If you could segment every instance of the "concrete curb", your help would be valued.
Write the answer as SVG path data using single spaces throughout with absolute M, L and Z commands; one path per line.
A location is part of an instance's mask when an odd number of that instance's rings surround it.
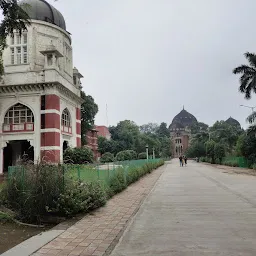
M 28 256 L 32 254 L 51 241 L 57 237 L 65 231 L 66 230 L 50 230 L 45 232 L 44 232 L 32 237 L 28 239 L 2 254 L 0 255 L 5 256 Z

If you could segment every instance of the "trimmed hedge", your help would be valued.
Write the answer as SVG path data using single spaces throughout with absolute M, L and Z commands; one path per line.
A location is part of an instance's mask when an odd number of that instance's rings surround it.
M 137 153 L 135 151 L 131 150 L 127 150 L 123 151 L 119 151 L 121 152 L 117 153 L 116 158 L 117 161 L 120 161 L 133 160 L 137 159 Z
M 93 157 L 93 153 L 91 149 L 87 147 L 84 147 L 80 148 L 69 148 L 66 150 L 65 151 L 63 157 L 65 163 L 76 164 L 82 164 L 93 163 L 94 158 Z
M 100 159 L 100 162 L 105 163 L 107 163 L 114 162 L 115 158 L 113 154 L 109 152 L 107 152 L 103 154 Z

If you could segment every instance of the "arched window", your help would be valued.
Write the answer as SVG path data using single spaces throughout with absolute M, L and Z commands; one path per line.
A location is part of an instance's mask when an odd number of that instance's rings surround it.
M 70 113 L 69 112 L 67 109 L 67 108 L 63 110 L 62 117 L 62 125 L 67 127 L 71 127 Z
M 4 118 L 3 131 L 4 132 L 16 132 L 33 131 L 34 129 L 34 116 L 30 108 L 22 104 L 18 103 L 10 108 L 7 112 Z
M 34 123 L 34 117 L 32 111 L 27 107 L 23 105 L 18 103 L 9 109 L 6 114 L 4 120 L 4 124 L 19 124 L 30 123 Z
M 69 133 L 72 133 L 71 124 L 71 117 L 69 112 L 67 108 L 65 108 L 62 113 L 62 122 L 61 120 L 62 126 L 62 131 Z

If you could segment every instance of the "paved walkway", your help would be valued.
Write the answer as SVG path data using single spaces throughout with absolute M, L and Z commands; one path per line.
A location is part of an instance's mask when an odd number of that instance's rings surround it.
M 230 174 L 224 173 L 219 169 L 206 165 L 189 162 L 189 166 L 182 168 L 178 167 L 178 162 L 174 162 L 168 166 L 158 181 L 154 189 L 144 203 L 119 243 L 110 256 L 159 256 L 199 256 L 203 255 L 212 256 L 256 256 L 256 177 L 243 175 Z
M 116 244 L 123 233 L 129 221 L 138 210 L 141 203 L 149 193 L 162 173 L 167 167 L 167 165 L 159 168 L 149 175 L 145 176 L 136 183 L 129 186 L 126 190 L 109 200 L 106 206 L 99 209 L 92 214 L 85 217 L 73 226 L 67 229 L 65 232 L 33 254 L 33 256 L 41 256 L 52 255 L 65 256 L 70 255 L 92 256 L 90 255 L 99 256 L 108 255 Z

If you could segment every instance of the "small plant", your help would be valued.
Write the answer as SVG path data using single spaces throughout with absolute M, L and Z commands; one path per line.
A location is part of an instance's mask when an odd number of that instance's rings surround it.
M 100 159 L 100 162 L 105 163 L 115 162 L 114 161 L 115 159 L 113 154 L 108 152 L 104 154 L 103 154 Z
M 105 205 L 107 197 L 105 191 L 99 182 L 95 181 L 96 182 L 91 182 L 83 183 L 73 180 L 69 180 L 65 185 L 64 191 L 59 196 L 56 202 L 56 207 L 51 209 L 49 207 L 48 210 L 50 212 L 56 213 L 59 215 L 71 217 L 72 216 L 79 213 L 86 213 L 93 210 Z

